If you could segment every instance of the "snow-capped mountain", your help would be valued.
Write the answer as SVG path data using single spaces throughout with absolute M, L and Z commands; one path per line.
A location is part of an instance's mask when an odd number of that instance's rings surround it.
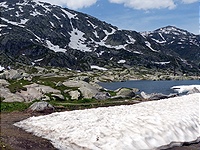
M 195 35 L 185 30 L 177 28 L 173 26 L 166 26 L 168 27 L 164 27 L 151 32 L 145 32 L 141 33 L 144 37 L 149 38 L 157 43 L 161 44 L 161 45 L 167 49 L 170 49 L 177 53 L 184 59 L 189 60 L 197 64 L 200 64 L 200 35 Z
M 194 62 L 193 64 L 188 62 L 188 59 L 183 57 L 173 47 L 166 47 L 170 41 L 165 35 L 163 29 L 163 34 L 159 34 L 161 29 L 145 34 L 127 30 L 121 30 L 114 26 L 105 22 L 103 22 L 89 15 L 68 9 L 35 0 L 0 0 L 0 7 L 1 11 L 0 22 L 0 52 L 1 64 L 8 64 L 14 62 L 24 63 L 30 65 L 53 66 L 64 67 L 77 70 L 89 70 L 95 67 L 98 68 L 125 67 L 141 65 L 147 67 L 173 68 L 176 66 L 181 69 L 198 69 Z M 171 31 L 168 27 L 165 32 L 173 39 L 173 35 L 171 35 Z M 188 35 L 192 38 L 195 36 L 186 32 L 185 38 L 190 38 Z M 197 41 L 193 41 L 194 45 L 199 43 L 199 38 Z M 178 40 L 180 36 L 176 35 L 174 40 Z M 196 45 L 196 51 L 199 52 L 199 47 Z M 169 40 L 164 44 L 164 40 Z M 157 37 L 156 34 L 157 32 L 159 32 Z M 155 34 L 155 36 L 150 36 Z

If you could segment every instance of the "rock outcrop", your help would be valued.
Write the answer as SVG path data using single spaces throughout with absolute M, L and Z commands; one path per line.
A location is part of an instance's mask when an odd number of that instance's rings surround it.
M 50 113 L 54 112 L 55 108 L 50 104 L 47 102 L 42 101 L 40 102 L 36 102 L 31 105 L 27 110 L 29 112 L 35 112 L 46 113 Z
M 111 98 L 111 95 L 107 92 L 100 92 L 96 93 L 96 95 L 94 97 L 95 99 L 100 100 L 105 100 Z
M 0 79 L 0 80 L 0 87 L 5 87 L 9 85 L 11 84 L 6 80 L 2 79 Z
M 23 91 L 22 89 L 21 91 L 16 93 L 16 94 L 21 96 L 24 100 L 24 101 L 29 102 L 31 102 L 35 100 L 40 100 L 43 96 L 44 95 L 41 91 L 36 89 L 37 88 L 32 87 L 28 87 L 27 90 Z
M 116 94 L 118 97 L 129 98 L 135 97 L 136 94 L 134 93 L 133 89 L 126 88 L 123 88 L 119 89 L 115 92 L 118 92 Z
M 60 91 L 52 88 L 53 87 L 38 84 L 34 83 L 29 85 L 23 86 L 28 89 L 29 88 L 33 88 L 37 90 L 38 91 L 39 91 L 44 94 L 47 93 L 55 93 L 53 94 L 62 93 Z
M 3 98 L 3 102 L 24 102 L 25 100 L 23 97 L 17 94 L 11 93 L 9 89 L 7 88 L 1 87 L 0 90 L 0 97 Z
M 195 87 L 189 91 L 188 91 L 187 95 L 188 94 L 200 93 L 200 89 L 199 89 Z
M 163 99 L 170 98 L 178 96 L 178 94 L 174 93 L 176 94 L 171 94 L 167 95 L 160 93 L 154 93 L 148 94 L 144 92 L 140 92 L 142 93 L 140 94 L 142 97 L 142 98 L 150 100 L 158 100 Z
M 93 86 L 90 84 L 86 82 L 82 81 L 74 81 L 73 80 L 69 81 L 63 82 L 63 86 L 64 85 L 67 87 L 74 87 L 80 90 L 81 94 L 82 94 L 83 98 L 87 98 L 89 99 L 95 96 L 99 89 L 97 87 Z
M 69 94 L 70 95 L 72 100 L 78 100 L 80 96 L 80 92 L 77 90 L 73 91 L 70 91 Z

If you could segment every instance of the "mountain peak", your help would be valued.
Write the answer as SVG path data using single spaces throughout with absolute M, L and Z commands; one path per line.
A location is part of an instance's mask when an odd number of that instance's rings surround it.
M 182 35 L 189 35 L 193 34 L 185 30 L 178 28 L 174 26 L 169 26 L 171 25 L 164 27 L 163 27 L 156 30 L 154 31 L 157 32 L 158 32 L 166 34 L 174 34 L 179 35 L 177 34 Z

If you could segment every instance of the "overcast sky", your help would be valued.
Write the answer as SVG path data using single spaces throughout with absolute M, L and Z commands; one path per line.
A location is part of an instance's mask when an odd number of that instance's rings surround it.
M 200 16 L 199 7 L 199 0 L 39 0 L 44 1 L 54 4 L 58 5 L 82 12 L 86 13 L 99 19 L 106 22 L 116 26 L 121 29 L 135 30 L 140 32 L 141 31 L 151 31 L 164 26 L 171 25 L 184 29 L 196 34 L 199 34 L 199 14 Z

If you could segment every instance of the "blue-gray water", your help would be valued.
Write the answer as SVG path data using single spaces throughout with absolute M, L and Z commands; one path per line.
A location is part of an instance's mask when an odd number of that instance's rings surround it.
M 132 88 L 136 88 L 140 90 L 140 92 L 143 91 L 147 93 L 161 93 L 166 94 L 175 93 L 174 91 L 170 89 L 172 86 L 183 85 L 200 85 L 200 80 L 178 80 L 160 81 L 156 81 L 144 80 L 141 80 L 137 81 L 132 81 L 118 82 L 114 82 L 100 83 L 98 84 L 105 88 L 111 90 L 115 90 L 122 87 Z

